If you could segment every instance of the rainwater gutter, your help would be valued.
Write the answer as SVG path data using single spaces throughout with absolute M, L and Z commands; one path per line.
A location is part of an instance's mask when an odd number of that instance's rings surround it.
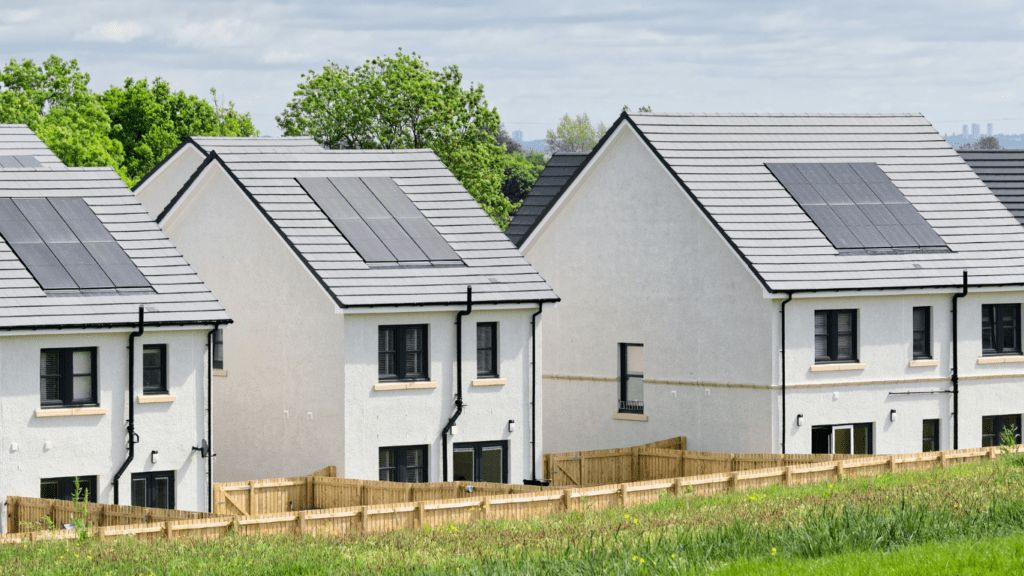
M 448 462 L 447 439 L 449 433 L 455 425 L 464 408 L 462 386 L 462 317 L 468 315 L 472 312 L 472 286 L 467 286 L 466 310 L 459 311 L 456 315 L 456 395 L 455 403 L 456 410 L 442 431 L 441 437 L 442 441 L 442 481 L 448 482 Z
M 127 423 L 128 445 L 128 455 L 121 467 L 114 476 L 112 481 L 114 494 L 114 504 L 119 505 L 119 480 L 133 460 L 135 453 L 135 445 L 139 440 L 135 430 L 134 407 L 135 402 L 134 393 L 134 371 L 135 349 L 135 338 L 144 334 L 144 307 L 139 305 L 138 314 L 138 330 L 129 334 L 128 345 L 128 419 Z

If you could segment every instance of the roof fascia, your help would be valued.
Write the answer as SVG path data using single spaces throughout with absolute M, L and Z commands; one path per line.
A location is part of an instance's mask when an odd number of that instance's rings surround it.
M 200 164 L 190 177 L 162 210 L 155 220 L 157 224 L 162 224 L 164 220 L 170 218 L 177 210 L 182 203 L 183 198 L 193 189 L 193 185 L 198 179 L 205 175 L 214 158 L 214 155 L 207 155 L 206 159 Z
M 0 327 L 0 337 L 5 337 L 31 335 L 65 335 L 73 333 L 92 334 L 131 331 L 138 328 L 138 322 L 131 322 L 99 324 L 18 326 Z M 217 326 L 232 324 L 233 320 L 206 320 L 187 322 L 178 321 L 156 322 L 145 322 L 146 330 L 153 331 L 194 330 L 212 329 Z
M 780 290 L 773 294 L 764 294 L 765 299 L 779 299 L 784 295 L 792 294 L 794 299 L 854 298 L 867 297 L 917 296 L 926 295 L 947 295 L 961 292 L 963 284 L 940 285 L 921 287 L 884 287 L 864 289 L 840 290 Z M 1024 292 L 1024 284 L 1009 284 L 973 285 L 969 284 L 969 291 L 973 293 Z
M 208 156 L 208 152 L 195 142 L 192 137 L 188 137 L 167 155 L 134 186 L 132 187 L 132 191 L 137 192 L 152 178 L 157 177 L 164 169 L 186 146 L 190 145 L 196 148 L 203 156 Z
M 444 304 L 407 305 L 382 305 L 362 307 L 351 306 L 345 309 L 336 309 L 336 313 L 348 315 L 393 314 L 404 313 L 449 312 L 463 309 L 467 303 L 464 301 Z M 526 301 L 505 303 L 473 303 L 474 311 L 525 310 L 535 310 L 540 303 L 556 303 L 560 300 L 551 299 L 545 300 Z

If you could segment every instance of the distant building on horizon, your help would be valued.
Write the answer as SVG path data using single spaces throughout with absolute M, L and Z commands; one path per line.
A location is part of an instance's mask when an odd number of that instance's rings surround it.
M 523 142 L 523 135 L 522 130 L 516 130 L 511 133 L 512 137 L 517 143 L 522 144 Z M 990 126 L 990 132 L 991 130 L 991 124 Z
M 971 123 L 971 139 L 976 140 L 980 138 L 980 125 L 977 123 Z

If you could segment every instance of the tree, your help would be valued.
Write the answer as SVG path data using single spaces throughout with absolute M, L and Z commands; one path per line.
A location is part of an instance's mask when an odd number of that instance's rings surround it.
M 561 119 L 555 130 L 548 130 L 545 138 L 549 154 L 562 153 L 587 153 L 594 147 L 607 130 L 604 124 L 600 122 L 596 127 L 592 124 L 587 114 L 583 113 L 572 119 L 567 113 Z
M 960 150 L 999 150 L 1003 149 L 998 139 L 992 136 L 985 136 L 974 142 L 969 142 L 964 144 L 959 147 Z
M 649 106 L 641 106 L 637 109 L 639 113 L 648 113 L 652 112 L 652 108 Z M 631 112 L 629 105 L 624 105 L 622 109 L 623 112 Z
M 505 149 L 496 141 L 500 120 L 497 110 L 488 107 L 481 84 L 462 88 L 462 75 L 454 64 L 435 71 L 419 55 L 403 53 L 400 49 L 394 56 L 378 57 L 354 68 L 330 62 L 320 73 L 311 70 L 303 75 L 291 101 L 276 119 L 285 135 L 308 135 L 329 149 L 380 149 L 431 148 L 461 183 L 500 227 L 506 227 L 515 208 L 501 192 L 506 166 Z
M 511 203 L 518 205 L 532 188 L 547 162 L 545 155 L 539 152 L 524 153 L 514 152 L 509 154 L 509 163 L 505 171 L 505 179 L 502 186 L 502 192 Z

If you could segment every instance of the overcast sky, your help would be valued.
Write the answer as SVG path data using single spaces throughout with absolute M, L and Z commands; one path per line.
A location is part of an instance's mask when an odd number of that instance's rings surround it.
M 526 140 L 542 138 L 563 113 L 588 112 L 594 120 L 614 121 L 623 106 L 649 105 L 662 112 L 922 112 L 942 132 L 959 132 L 963 123 L 995 123 L 995 132 L 1024 133 L 1021 80 L 1024 76 L 1024 3 L 1010 1 L 792 2 L 782 0 L 655 2 L 589 0 L 584 2 L 480 1 L 417 2 L 365 1 L 320 2 L 179 0 L 45 2 L 38 0 L 0 0 L 0 59 L 44 59 L 51 54 L 77 59 L 98 92 L 129 77 L 166 78 L 174 88 L 205 96 L 211 86 L 253 117 L 263 135 L 279 135 L 274 118 L 290 99 L 302 72 L 321 68 L 329 61 L 352 65 L 402 49 L 423 54 L 433 67 L 457 63 L 466 82 L 483 83 L 490 105 L 496 106 L 509 131 L 521 129 Z

